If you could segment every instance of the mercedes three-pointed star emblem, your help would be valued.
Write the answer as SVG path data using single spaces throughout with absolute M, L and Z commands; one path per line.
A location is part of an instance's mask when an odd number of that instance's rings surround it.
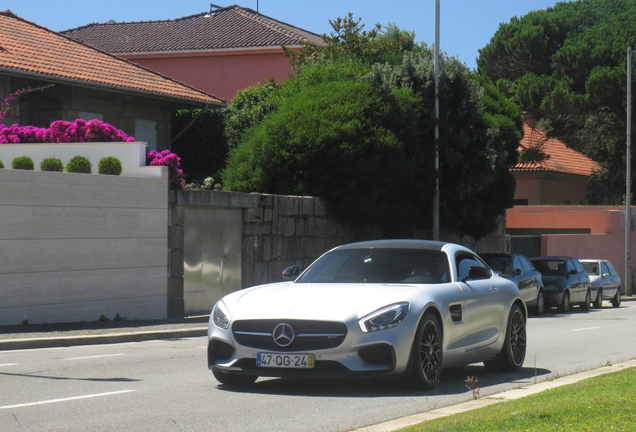
M 282 323 L 277 325 L 274 330 L 272 335 L 275 343 L 282 347 L 287 347 L 293 342 L 294 338 L 294 333 L 292 327 L 288 324 Z

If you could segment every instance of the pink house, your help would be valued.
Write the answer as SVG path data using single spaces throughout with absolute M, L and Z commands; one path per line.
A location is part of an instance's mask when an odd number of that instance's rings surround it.
M 586 196 L 587 182 L 592 173 L 599 167 L 592 159 L 568 147 L 562 142 L 556 139 L 548 137 L 544 131 L 536 127 L 531 115 L 525 114 L 524 119 L 524 136 L 520 143 L 519 151 L 536 150 L 544 154 L 546 159 L 535 162 L 520 163 L 515 166 L 511 170 L 516 179 L 515 205 L 578 205 L 587 203 Z
M 107 52 L 121 57 L 190 85 L 228 101 L 234 97 L 238 90 L 262 83 L 272 78 L 279 82 L 287 79 L 292 71 L 289 59 L 283 55 L 282 45 L 292 49 L 299 49 L 303 42 L 323 44 L 322 38 L 316 34 L 266 16 L 248 8 L 233 5 L 181 18 L 163 21 L 121 22 L 95 23 L 61 32 L 65 35 Z

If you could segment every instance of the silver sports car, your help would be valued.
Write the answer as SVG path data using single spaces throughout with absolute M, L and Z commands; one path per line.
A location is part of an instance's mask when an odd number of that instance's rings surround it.
M 219 382 L 226 385 L 252 383 L 260 376 L 304 376 L 315 377 L 387 374 L 410 374 L 418 386 L 427 389 L 436 386 L 443 367 L 481 362 L 493 370 L 518 371 L 525 359 L 527 310 L 516 285 L 509 280 L 498 276 L 471 250 L 457 244 L 416 240 L 383 240 L 355 243 L 336 247 L 319 258 L 301 274 L 298 267 L 289 267 L 283 274 L 295 280 L 252 287 L 227 295 L 216 304 L 211 314 L 208 333 L 208 365 Z

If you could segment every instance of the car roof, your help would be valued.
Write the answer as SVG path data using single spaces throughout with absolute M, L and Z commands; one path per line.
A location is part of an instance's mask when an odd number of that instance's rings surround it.
M 333 249 L 347 249 L 370 248 L 392 248 L 415 249 L 424 249 L 428 250 L 441 251 L 450 246 L 459 248 L 469 250 L 463 246 L 445 242 L 426 240 L 402 239 L 391 239 L 389 240 L 377 240 L 357 242 L 339 246 Z
M 554 260 L 565 260 L 574 259 L 576 260 L 577 259 L 572 257 L 558 256 L 549 256 L 547 257 L 536 257 L 529 259 L 532 261 L 541 260 L 545 261 L 550 260 L 556 261 Z

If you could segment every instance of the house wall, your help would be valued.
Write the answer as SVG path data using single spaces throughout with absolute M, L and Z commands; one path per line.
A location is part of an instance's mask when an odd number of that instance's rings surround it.
M 147 178 L 0 169 L 0 280 L 0 325 L 20 325 L 27 319 L 30 323 L 88 321 L 98 320 L 102 314 L 111 320 L 117 315 L 130 319 L 159 319 L 167 317 L 168 181 L 167 167 L 161 167 L 161 178 Z
M 20 99 L 12 102 L 10 112 L 2 123 L 9 125 L 16 123 L 41 127 L 48 127 L 53 121 L 60 120 L 73 121 L 80 117 L 80 112 L 89 112 L 103 115 L 103 121 L 123 131 L 130 136 L 135 136 L 135 119 L 156 121 L 157 150 L 168 149 L 172 111 L 178 107 L 171 101 L 92 88 L 56 83 L 55 85 L 44 90 L 22 95 Z M 0 98 L 4 99 L 9 94 L 24 88 L 36 88 L 50 84 L 50 82 L 0 75 Z
M 287 80 L 292 70 L 289 58 L 285 57 L 281 49 L 269 49 L 265 50 L 250 50 L 197 53 L 151 54 L 122 55 L 122 57 L 221 98 L 229 102 L 236 94 L 238 90 L 264 83 L 272 77 L 278 82 Z
M 563 205 L 567 204 L 578 205 L 586 203 L 586 194 L 588 177 L 571 175 L 561 175 L 557 173 L 523 173 L 517 172 L 514 173 L 516 180 L 515 200 L 528 200 L 528 205 Z

